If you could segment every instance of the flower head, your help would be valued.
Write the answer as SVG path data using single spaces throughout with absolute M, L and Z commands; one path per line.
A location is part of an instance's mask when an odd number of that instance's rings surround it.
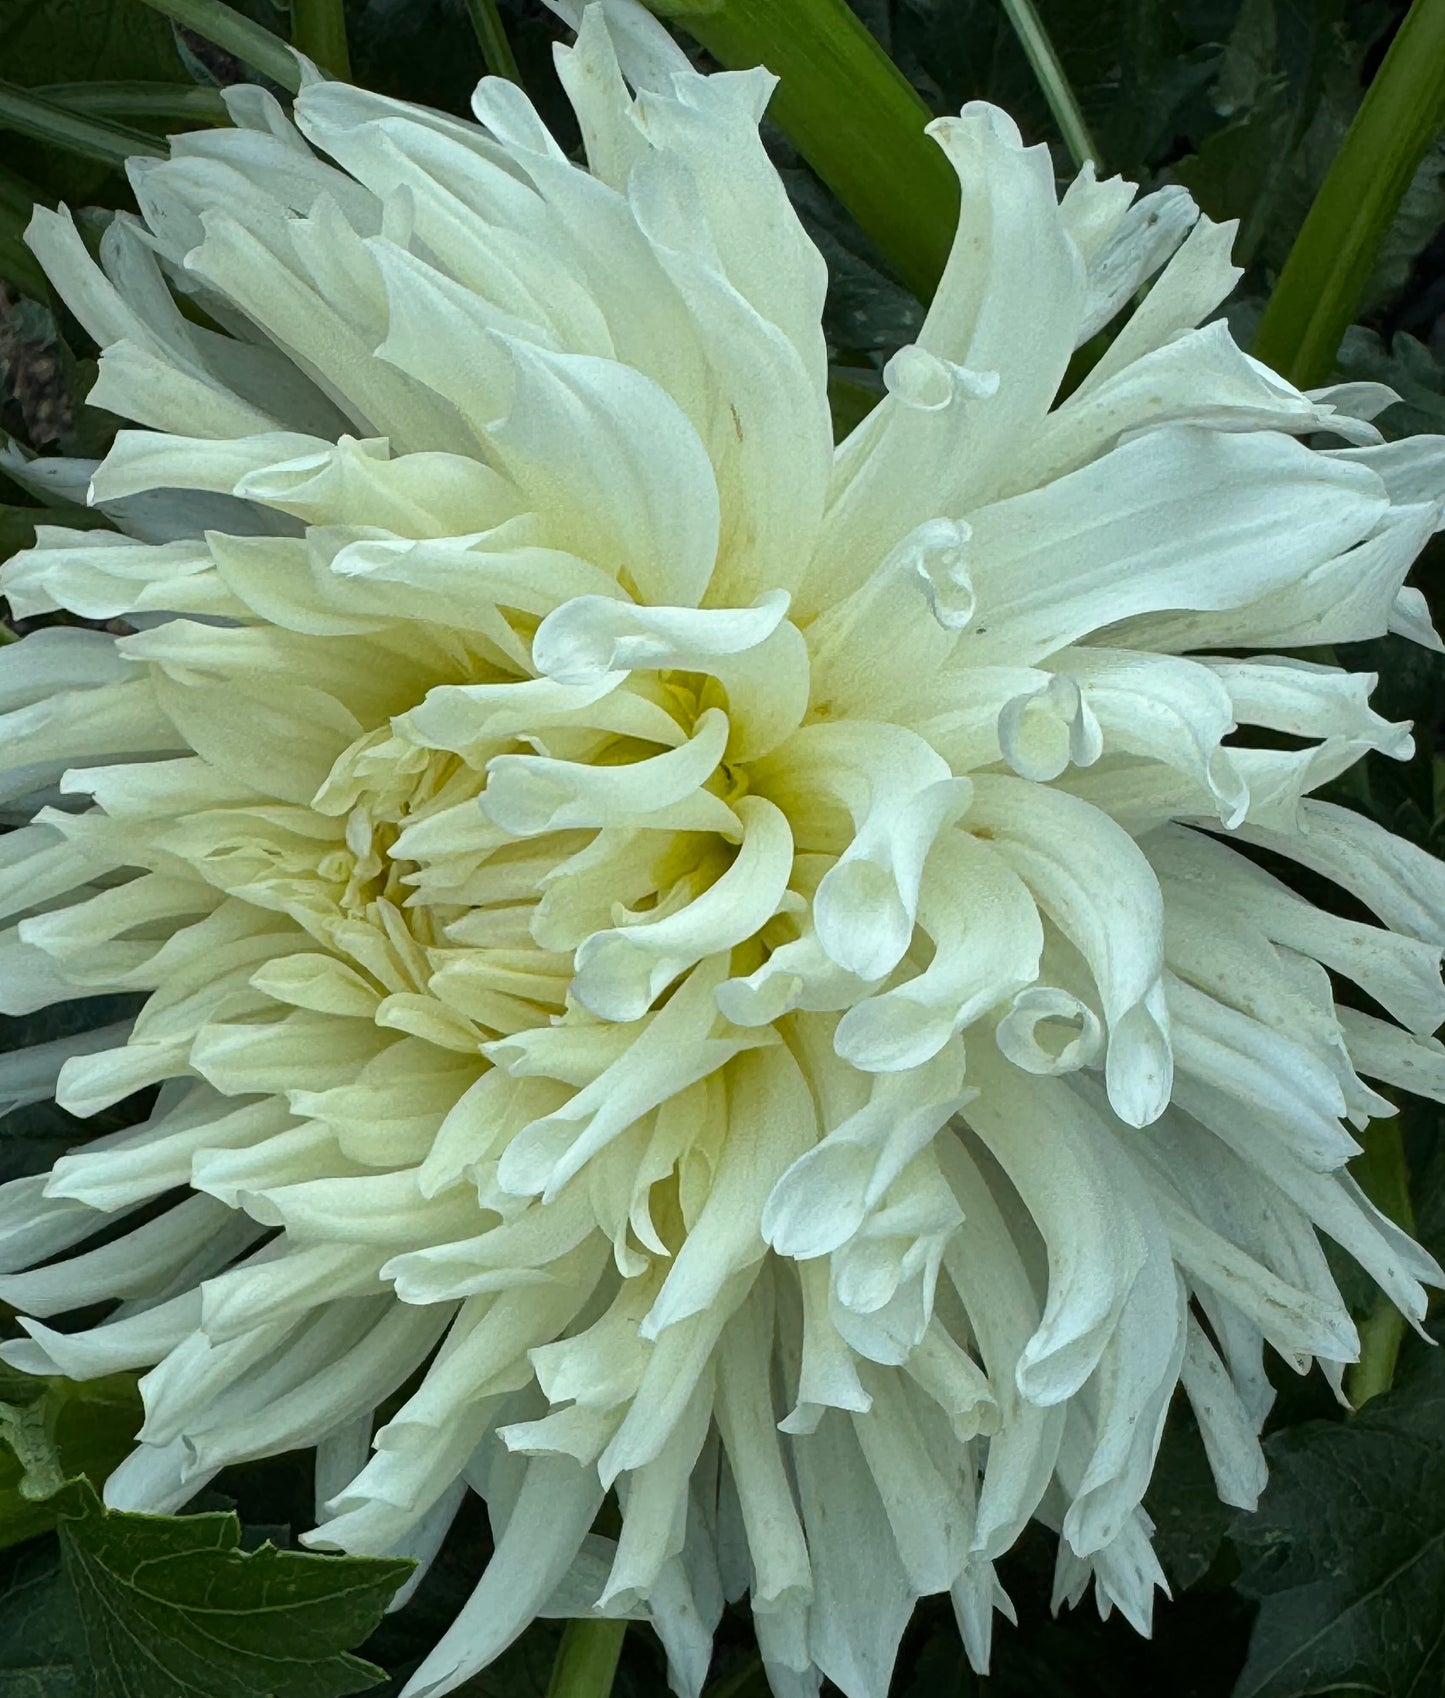
M 763 71 L 701 77 L 631 0 L 599 0 L 557 62 L 585 136 L 587 169 L 566 158 L 515 86 L 483 81 L 472 125 L 331 82 L 309 81 L 290 119 L 258 88 L 227 92 L 235 129 L 189 135 L 131 169 L 142 218 L 115 217 L 94 265 L 65 213 L 37 212 L 30 243 L 103 353 L 94 401 L 134 422 L 99 466 L 37 460 L 15 474 L 91 495 L 115 531 L 45 528 L 2 578 L 16 612 L 128 621 L 132 635 L 57 625 L 0 653 L 5 794 L 26 823 L 0 843 L 4 1009 L 130 992 L 134 1016 L 0 1061 L 0 1089 L 86 1115 L 159 1084 L 150 1117 L 0 1191 L 1 1296 L 29 1317 L 8 1362 L 76 1376 L 144 1369 L 141 1442 L 106 1487 L 112 1504 L 171 1511 L 229 1462 L 317 1446 L 317 1546 L 431 1556 L 469 1487 L 487 1499 L 497 1550 L 471 1602 L 407 1691 L 449 1692 L 541 1613 L 636 1612 L 657 1624 L 680 1692 L 699 1691 L 722 1601 L 749 1592 L 774 1691 L 879 1698 L 914 1600 L 951 1591 L 970 1656 L 986 1662 L 999 1558 L 1033 1517 L 1059 1532 L 1058 1595 L 1086 1590 L 1146 1628 L 1159 1573 L 1141 1500 L 1175 1386 L 1192 1402 L 1222 1497 L 1249 1506 L 1263 1485 L 1264 1346 L 1337 1376 L 1359 1347 L 1318 1238 L 1337 1242 L 1414 1318 L 1440 1269 L 1369 1204 L 1344 1170 L 1358 1127 L 1391 1108 L 1361 1076 L 1441 1095 L 1445 871 L 1425 854 L 1313 793 L 1371 749 L 1406 755 L 1410 732 L 1370 710 L 1370 678 L 1292 657 L 1298 648 L 1396 632 L 1439 646 L 1405 570 L 1442 516 L 1445 446 L 1383 442 L 1368 421 L 1391 397 L 1369 385 L 1304 395 L 1243 354 L 1211 314 L 1234 282 L 1229 237 L 1174 187 L 1147 196 L 1086 170 L 1059 200 L 1048 155 L 986 105 L 931 126 L 963 183 L 963 224 L 920 338 L 888 362 L 885 399 L 834 448 L 820 317 L 826 276 L 756 135 L 772 81 Z M 1331 878 L 1381 924 L 1311 906 L 1241 844 Z M 1123 315 L 1107 353 L 1060 399 L 1074 348 Z M 1335 1005 L 1330 973 L 1351 979 L 1386 1019 Z M 78 1332 L 48 1318 L 110 1299 L 120 1306 Z M 621 1535 L 588 1535 L 614 1487 Z

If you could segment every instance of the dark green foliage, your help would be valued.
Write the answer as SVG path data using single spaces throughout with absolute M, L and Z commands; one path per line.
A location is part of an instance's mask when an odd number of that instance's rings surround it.
M 79 1648 L 74 1603 L 61 1572 L 61 1556 L 55 1540 L 41 1545 L 32 1544 L 0 1555 L 0 1698 L 83 1698 L 76 1663 Z
M 9 1543 L 56 1525 L 59 1545 L 22 1544 L 0 1567 L 0 1698 L 339 1698 L 374 1687 L 386 1673 L 349 1652 L 371 1631 L 412 1565 L 404 1560 L 333 1557 L 278 1549 L 268 1543 L 245 1551 L 235 1513 L 150 1516 L 104 1510 L 89 1479 L 65 1471 L 90 1467 L 102 1479 L 124 1451 L 139 1414 L 133 1384 L 78 1388 L 8 1378 L 0 1389 L 29 1396 L 23 1404 L 0 1405 L 0 1431 L 11 1451 L 0 1474 L 0 1538 Z M 67 1410 L 83 1405 L 83 1419 L 67 1421 Z
M 6 45 L 5 78 L 30 87 L 75 81 L 104 79 L 185 80 L 185 74 L 175 55 L 170 25 L 158 15 L 121 0 L 0 0 L 0 37 Z
M 1239 1591 L 1261 1601 L 1260 1615 L 1234 1698 L 1287 1698 L 1354 1687 L 1393 1698 L 1422 1698 L 1445 1690 L 1445 1355 L 1422 1347 L 1408 1356 L 1394 1389 L 1374 1400 L 1349 1423 L 1312 1422 L 1277 1433 L 1267 1444 L 1272 1480 L 1258 1513 L 1237 1523 L 1231 1535 L 1243 1559 Z
M 347 1652 L 373 1626 L 412 1565 L 396 1560 L 327 1557 L 274 1549 L 239 1550 L 239 1521 L 229 1513 L 158 1517 L 102 1512 L 90 1485 L 71 1481 L 60 1493 L 62 1569 L 77 1603 L 96 1698 L 339 1698 L 375 1685 L 383 1673 Z
M 1365 379 L 1387 383 L 1401 397 L 1400 403 L 1389 411 L 1388 420 L 1394 435 L 1445 431 L 1445 367 L 1420 340 L 1402 331 L 1396 334 L 1388 348 L 1379 334 L 1358 325 L 1347 332 L 1338 363 L 1341 375 L 1354 380 Z

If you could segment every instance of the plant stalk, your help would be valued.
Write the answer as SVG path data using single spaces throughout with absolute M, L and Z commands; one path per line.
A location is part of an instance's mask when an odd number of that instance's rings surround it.
M 285 42 L 259 24 L 218 0 L 137 0 L 145 5 L 198 34 L 292 93 L 299 89 L 301 81 L 300 67 Z
M 322 70 L 339 80 L 349 80 L 351 73 L 343 0 L 291 0 L 293 45 Z
M 0 127 L 114 166 L 136 154 L 163 155 L 166 150 L 155 138 L 135 129 L 83 115 L 35 93 L 7 83 L 0 83 Z
M 546 1698 L 609 1698 L 627 1626 L 626 1619 L 586 1617 L 568 1621 L 552 1672 Z
M 480 47 L 487 74 L 506 78 L 521 86 L 522 78 L 494 0 L 465 0 L 467 11 Z
M 1353 1175 L 1372 1202 L 1408 1233 L 1415 1229 L 1400 1125 L 1397 1118 L 1372 1121 L 1363 1135 L 1363 1152 L 1350 1164 Z M 1371 1398 L 1390 1388 L 1405 1330 L 1405 1318 L 1395 1305 L 1381 1292 L 1359 1327 L 1361 1353 L 1358 1361 L 1347 1371 L 1345 1392 L 1356 1412 Z
M 111 117 L 174 120 L 202 124 L 227 125 L 230 120 L 219 90 L 158 81 L 67 82 L 38 87 L 30 92 L 50 102 L 81 114 Z
M 1001 0 L 1004 11 L 1028 60 L 1076 166 L 1082 167 L 1089 159 L 1099 164 L 1100 156 L 1071 85 L 1032 0 Z

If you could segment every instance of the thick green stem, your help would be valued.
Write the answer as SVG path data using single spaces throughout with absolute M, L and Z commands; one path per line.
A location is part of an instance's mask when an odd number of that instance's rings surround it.
M 504 77 L 520 85 L 522 79 L 494 0 L 465 0 L 467 10 L 480 46 L 485 67 L 489 74 Z
M 293 93 L 300 88 L 300 67 L 285 43 L 267 29 L 218 0 L 138 0 L 143 4 L 193 31 Z
M 568 1623 L 553 1668 L 546 1698 L 609 1698 L 627 1626 L 626 1620 L 594 1617 L 573 1619 Z
M 1398 1118 L 1372 1121 L 1364 1134 L 1362 1154 L 1350 1165 L 1353 1175 L 1374 1204 L 1406 1231 L 1413 1231 L 1414 1219 Z M 1405 1329 L 1405 1319 L 1395 1304 L 1381 1293 L 1359 1327 L 1361 1355 L 1346 1376 L 1346 1393 L 1355 1410 L 1391 1385 Z
M 1445 0 L 1415 0 L 1370 87 L 1297 237 L 1260 323 L 1253 352 L 1302 388 L 1328 380 L 1344 332 L 1352 321 L 1383 240 L 1421 158 L 1445 124 Z
M 728 69 L 764 65 L 781 79 L 768 111 L 910 287 L 927 301 L 942 275 L 957 220 L 959 197 L 957 180 L 943 153 L 924 134 L 930 110 L 844 0 L 647 0 L 654 11 L 675 20 Z
M 351 73 L 344 12 L 342 0 L 292 0 L 292 40 L 295 47 L 325 72 L 341 80 L 348 80 Z
M 176 83 L 137 81 L 60 83 L 36 88 L 30 92 L 73 111 L 89 115 L 187 121 L 199 124 L 226 125 L 230 120 L 223 100 L 218 90 Z
M 1081 167 L 1089 159 L 1099 164 L 1100 157 L 1067 76 L 1035 8 L 1034 0 L 1002 0 L 1002 6 L 1039 83 L 1063 138 L 1076 164 Z
M 153 137 L 127 127 L 84 116 L 24 89 L 0 82 L 0 127 L 112 165 L 120 164 L 135 154 L 163 155 L 166 151 Z

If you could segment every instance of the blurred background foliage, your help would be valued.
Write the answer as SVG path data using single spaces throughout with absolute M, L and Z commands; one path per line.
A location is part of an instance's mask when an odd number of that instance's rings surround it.
M 1035 1529 L 1002 1567 L 1021 1625 L 999 1630 L 993 1675 L 982 1681 L 967 1671 L 947 1606 L 925 1603 L 903 1643 L 895 1698 L 1297 1698 L 1326 1691 L 1418 1698 L 1445 1696 L 1445 1358 L 1424 1339 L 1405 1338 L 1392 1386 L 1351 1416 L 1317 1375 L 1300 1381 L 1278 1365 L 1269 1490 L 1257 1515 L 1242 1516 L 1217 1503 L 1199 1442 L 1181 1410 L 1166 1440 L 1148 1503 L 1175 1598 L 1160 1606 L 1152 1641 L 1085 1608 L 1051 1615 L 1052 1538 Z M 293 1553 L 312 1508 L 309 1457 L 229 1470 L 191 1506 L 203 1519 L 103 1515 L 77 1480 L 100 1481 L 124 1452 L 139 1415 L 133 1383 L 120 1378 L 82 1387 L 0 1374 L 0 1698 L 318 1698 L 365 1689 L 392 1698 L 464 1600 L 490 1542 L 482 1507 L 472 1499 L 412 1602 L 381 1620 L 400 1567 Z M 1401 0 L 1038 0 L 1038 11 L 1100 154 L 1100 173 L 1187 186 L 1210 216 L 1240 220 L 1236 253 L 1247 274 L 1228 313 L 1246 347 L 1318 189 L 1407 9 Z M 225 121 L 217 90 L 251 75 L 235 57 L 138 0 L 0 0 L 0 456 L 101 455 L 119 422 L 85 404 L 97 351 L 48 288 L 20 239 L 32 202 L 69 202 L 92 237 L 130 199 L 120 160 L 176 130 Z M 565 31 L 534 1 L 429 0 L 345 0 L 344 22 L 352 76 L 367 87 L 460 114 L 483 67 L 488 16 L 500 22 L 518 75 L 566 148 L 577 147 L 577 131 L 551 72 L 550 47 Z M 1445 431 L 1445 137 L 1418 165 L 1337 356 L 1338 375 L 1386 381 L 1402 399 L 1381 421 L 1388 435 Z M 984 97 L 1010 109 L 1029 138 L 1053 144 L 1061 176 L 1072 170 L 1049 104 L 999 0 L 849 0 L 855 11 L 935 113 Z M 833 275 L 827 314 L 840 431 L 872 405 L 883 360 L 920 325 L 923 307 L 776 129 L 768 141 Z M 1380 673 L 1379 710 L 1415 722 L 1417 755 L 1403 766 L 1375 756 L 1340 782 L 1339 797 L 1438 854 L 1445 847 L 1444 662 L 1435 654 L 1395 641 L 1358 645 L 1339 659 Z M 142 1117 L 145 1096 L 84 1124 L 43 1102 L 15 1104 L 0 1122 L 0 1180 L 43 1170 L 67 1145 Z M 1438 1108 L 1414 1103 L 1400 1119 L 1409 1198 L 1394 1200 L 1437 1256 L 1445 1256 L 1445 1151 Z M 466 1698 L 542 1698 L 548 1691 L 561 1624 L 543 1622 L 465 1690 Z M 721 1626 L 709 1698 L 762 1698 L 767 1693 L 745 1613 L 732 1611 Z M 0 559 L 29 543 L 37 517 L 76 525 L 105 521 L 50 494 L 45 507 L 0 468 Z M 614 1690 L 623 1698 L 662 1692 L 665 1664 L 650 1631 L 629 1630 Z M 77 1006 L 0 1024 L 0 1050 L 25 1046 L 124 1012 Z M 216 1634 L 213 1607 L 218 1585 L 241 1625 L 250 1610 L 279 1623 L 265 1655 L 243 1631 Z M 276 0 L 232 0 L 233 8 L 282 40 L 307 21 Z M 1399 1333 L 1358 1277 L 1343 1287 L 1392 1350 Z M 181 1559 L 195 1583 L 161 1600 L 145 1578 L 164 1559 Z M 1440 538 L 1415 575 L 1442 619 Z M 157 1662 L 136 1652 L 158 1639 L 181 1649 Z

